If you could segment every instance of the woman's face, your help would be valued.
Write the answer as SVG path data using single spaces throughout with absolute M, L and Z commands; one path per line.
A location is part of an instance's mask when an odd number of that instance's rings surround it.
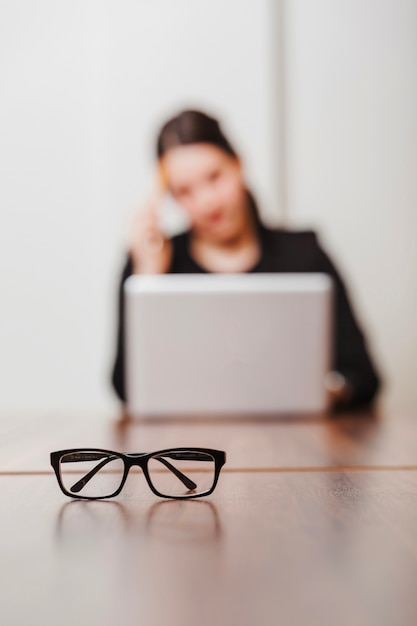
M 214 145 L 206 143 L 199 143 L 170 148 L 163 157 L 162 164 L 168 188 L 176 200 L 185 210 L 190 218 L 193 230 L 198 234 L 217 242 L 226 242 L 237 238 L 247 226 L 248 213 L 245 188 L 240 161 Z

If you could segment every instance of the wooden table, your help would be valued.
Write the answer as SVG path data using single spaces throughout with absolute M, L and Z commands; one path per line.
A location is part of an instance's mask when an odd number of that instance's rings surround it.
M 65 416 L 28 416 L 25 420 L 0 420 L 0 458 L 1 580 L 0 624 L 7 626 L 67 625 L 104 626 L 112 624 L 162 626 L 226 625 L 247 626 L 363 626 L 415 626 L 417 622 L 417 415 L 359 415 L 309 419 L 287 417 L 181 420 L 130 420 Z M 214 495 L 202 500 L 184 502 L 159 500 L 150 492 L 143 477 L 130 476 L 119 498 L 100 502 L 71 501 L 60 492 L 49 464 L 49 451 L 74 446 L 95 446 L 135 452 L 178 445 L 211 447 L 227 450 L 227 460 Z

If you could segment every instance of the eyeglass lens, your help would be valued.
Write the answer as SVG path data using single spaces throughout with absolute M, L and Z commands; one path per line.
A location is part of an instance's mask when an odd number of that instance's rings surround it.
M 109 497 L 117 491 L 121 484 L 124 472 L 124 463 L 122 459 L 115 455 L 86 450 L 81 452 L 70 453 L 63 456 L 60 461 L 60 472 L 61 480 L 65 490 L 75 496 L 81 496 L 89 498 L 98 498 Z
M 148 472 L 152 483 L 155 489 L 160 495 L 170 497 L 185 497 L 205 493 L 212 488 L 215 476 L 215 465 L 214 458 L 210 455 L 206 453 L 189 451 L 182 451 L 163 454 L 157 454 L 151 457 L 148 462 Z

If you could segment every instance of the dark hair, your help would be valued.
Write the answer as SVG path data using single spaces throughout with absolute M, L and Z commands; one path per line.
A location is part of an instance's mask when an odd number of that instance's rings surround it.
M 237 154 L 223 133 L 218 121 L 204 113 L 196 110 L 185 110 L 165 123 L 159 134 L 157 142 L 157 154 L 158 158 L 162 157 L 168 149 L 178 146 L 197 143 L 210 143 L 220 148 L 233 157 L 237 158 Z
M 197 110 L 185 110 L 180 113 L 166 122 L 160 130 L 157 140 L 157 157 L 160 158 L 171 148 L 183 145 L 198 143 L 208 143 L 218 147 L 234 158 L 238 158 L 237 153 L 229 141 L 224 134 L 218 121 L 205 113 Z M 259 227 L 261 223 L 256 203 L 252 193 L 246 188 L 246 193 L 250 212 L 255 221 L 255 225 Z

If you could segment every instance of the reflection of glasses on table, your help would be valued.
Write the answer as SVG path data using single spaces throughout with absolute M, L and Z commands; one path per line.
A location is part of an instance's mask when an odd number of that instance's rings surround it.
M 203 448 L 174 448 L 148 453 L 123 454 L 118 452 L 93 448 L 82 448 L 51 452 L 50 459 L 60 487 L 65 495 L 76 498 L 89 499 L 100 499 L 114 497 L 120 493 L 132 466 L 139 466 L 142 470 L 150 488 L 156 496 L 169 498 L 194 498 L 208 495 L 214 491 L 222 467 L 226 460 L 226 452 Z

